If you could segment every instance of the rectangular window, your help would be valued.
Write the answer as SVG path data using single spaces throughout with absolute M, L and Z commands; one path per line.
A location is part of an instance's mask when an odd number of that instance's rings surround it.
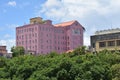
M 108 41 L 108 46 L 115 46 L 115 41 Z
M 22 41 L 22 45 L 24 45 L 24 41 Z
M 29 40 L 30 45 L 31 44 L 31 40 Z
M 58 49 L 59 50 L 60 50 L 59 46 Z
M 31 35 L 34 37 L 34 34 Z
M 24 39 L 24 35 L 22 35 L 22 39 Z
M 120 46 L 120 40 L 117 40 L 117 46 Z
M 73 34 L 80 34 L 80 30 L 78 29 L 74 29 L 72 30 Z
M 106 42 L 99 42 L 99 47 L 106 47 Z
M 19 40 L 19 37 L 17 35 L 17 40 Z

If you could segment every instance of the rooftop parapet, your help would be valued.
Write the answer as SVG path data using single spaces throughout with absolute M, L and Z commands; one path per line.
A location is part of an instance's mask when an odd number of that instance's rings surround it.
M 42 18 L 40 17 L 34 17 L 36 18 L 31 18 L 30 20 L 30 24 L 41 23 L 42 22 Z
M 95 35 L 99 35 L 106 34 L 116 33 L 120 32 L 120 28 L 115 28 L 117 29 L 113 29 L 103 30 L 97 31 L 96 30 Z

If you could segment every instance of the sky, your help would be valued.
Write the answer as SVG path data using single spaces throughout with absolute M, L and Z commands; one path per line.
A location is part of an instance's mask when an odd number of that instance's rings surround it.
M 84 33 L 84 45 L 88 46 L 89 44 L 90 46 L 90 36 L 93 35 L 94 35 L 95 31 L 117 28 L 120 28 L 120 0 L 0 0 L 0 40 L 0 45 L 6 45 L 7 47 L 8 52 L 10 52 L 11 47 L 14 46 L 15 46 L 15 39 L 16 35 L 15 31 L 16 27 L 21 26 L 25 24 L 29 24 L 29 19 L 35 17 L 41 17 L 45 20 L 47 20 L 48 19 L 53 21 L 52 23 L 54 24 L 64 22 L 73 20 L 77 20 L 86 30 Z

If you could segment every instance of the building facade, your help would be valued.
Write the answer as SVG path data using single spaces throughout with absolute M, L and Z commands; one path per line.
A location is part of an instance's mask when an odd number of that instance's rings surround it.
M 6 54 L 7 54 L 6 46 L 0 46 L 0 55 L 2 56 Z
M 22 46 L 24 47 L 26 51 L 31 51 L 36 53 L 37 54 L 46 54 L 52 51 L 55 51 L 59 53 L 66 52 L 66 51 L 74 49 L 80 46 L 83 46 L 83 33 L 85 29 L 84 28 L 78 21 L 73 21 L 65 22 L 58 24 L 53 25 L 51 20 L 42 20 L 42 18 L 38 17 L 34 18 L 31 18 L 30 20 L 30 24 L 17 27 L 16 30 L 16 46 Z
M 116 50 L 120 50 L 120 28 L 116 28 L 118 29 L 112 29 L 100 31 L 96 31 L 95 34 L 96 35 L 91 36 L 91 46 L 94 52 L 95 51 L 99 51 L 97 52 L 104 50 L 105 49 L 113 51 Z

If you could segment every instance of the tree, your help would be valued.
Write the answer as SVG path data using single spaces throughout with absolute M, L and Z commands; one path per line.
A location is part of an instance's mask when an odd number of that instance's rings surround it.
M 120 80 L 120 64 L 116 64 L 114 65 L 113 65 L 111 69 L 112 69 L 113 80 Z
M 70 55 L 71 57 L 79 55 L 84 55 L 86 53 L 85 50 L 86 47 L 84 46 L 80 47 L 79 47 L 74 50 Z
M 20 46 L 14 47 L 14 45 L 11 49 L 11 51 L 13 55 L 13 57 L 18 57 L 16 56 L 24 55 L 25 52 L 24 47 Z

